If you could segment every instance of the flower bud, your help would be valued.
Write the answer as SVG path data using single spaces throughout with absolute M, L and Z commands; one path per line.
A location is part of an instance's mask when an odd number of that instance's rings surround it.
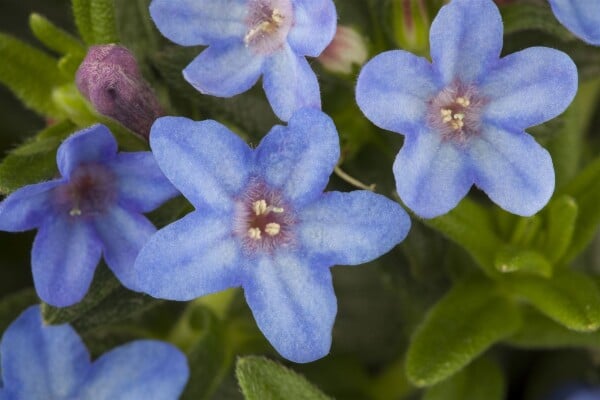
M 391 7 L 392 24 L 394 33 L 394 37 L 399 47 L 406 50 L 426 55 L 428 46 L 428 34 L 430 26 L 430 22 L 427 9 L 424 0 L 393 0 Z
M 366 61 L 368 54 L 365 41 L 357 31 L 347 26 L 338 26 L 333 40 L 317 59 L 322 63 L 325 68 L 333 72 L 337 72 L 347 74 L 351 74 L 353 64 L 360 66 Z
M 152 125 L 156 118 L 163 116 L 164 112 L 151 88 L 141 75 L 135 58 L 128 49 L 114 44 L 91 46 L 76 75 L 76 83 L 79 90 L 84 97 L 91 102 L 95 109 L 101 114 L 113 118 L 137 134 L 147 139 Z

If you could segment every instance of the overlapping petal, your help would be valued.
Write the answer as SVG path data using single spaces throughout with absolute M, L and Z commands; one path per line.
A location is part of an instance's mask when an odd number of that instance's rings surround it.
M 533 215 L 549 201 L 554 189 L 554 172 L 551 158 L 548 152 L 543 148 L 529 135 L 524 132 L 512 132 L 493 126 L 489 125 L 484 127 L 481 137 L 473 138 L 469 151 L 470 156 L 473 160 L 475 184 L 479 187 L 496 203 L 506 210 L 515 214 L 526 216 Z
M 98 124 L 89 128 L 82 130 L 67 138 L 60 146 L 57 153 L 57 162 L 58 168 L 62 176 L 66 178 L 70 177 L 72 170 L 83 163 L 105 162 L 115 157 L 117 152 L 118 147 L 116 141 L 106 126 Z
M 175 300 L 190 300 L 204 295 L 240 285 L 241 252 L 240 245 L 232 235 L 231 217 L 202 210 L 190 214 L 158 231 L 149 241 L 140 253 L 134 267 L 136 289 L 156 297 Z
M 100 259 L 102 246 L 91 226 L 78 218 L 68 219 L 57 216 L 50 216 L 39 229 L 33 244 L 31 260 L 35 287 L 40 298 L 51 305 L 62 307 L 71 305 L 81 300 L 87 291 L 92 280 L 95 269 Z
M 450 84 L 454 79 L 459 78 L 465 83 L 476 83 L 491 66 L 497 62 L 502 48 L 503 36 L 503 29 L 501 17 L 497 7 L 492 1 L 472 0 L 461 0 L 452 2 L 441 9 L 431 25 L 430 36 L 431 57 L 440 73 L 444 84 Z
M 183 46 L 206 45 L 222 40 L 232 38 L 243 38 L 246 30 L 245 20 L 247 12 L 247 0 L 153 0 L 150 6 L 150 14 L 161 33 L 172 41 Z
M 484 118 L 502 126 L 509 126 L 514 128 L 521 129 L 544 122 L 562 113 L 572 101 L 576 93 L 578 85 L 577 68 L 569 56 L 562 52 L 544 47 L 533 47 L 507 56 L 501 59 L 497 66 L 488 73 L 484 79 L 481 87 L 482 93 L 488 98 L 489 104 L 484 113 Z
M 600 46 L 600 2 L 591 0 L 549 0 L 550 4 L 555 15 L 558 20 L 573 33 L 588 43 L 593 45 Z
M 52 188 L 53 189 L 65 182 L 62 180 L 54 180 L 46 182 L 26 186 L 14 192 L 3 201 L 0 205 L 0 230 L 11 232 L 21 232 L 39 227 L 51 209 Z
M 292 361 L 301 363 L 313 361 L 326 355 L 329 351 L 331 344 L 331 333 L 337 309 L 336 299 L 333 290 L 330 269 L 320 265 L 311 265 L 307 260 L 291 254 L 282 253 L 269 257 L 263 257 L 247 265 L 248 270 L 244 285 L 245 296 L 260 329 L 270 342 L 281 355 Z
M 181 117 L 161 117 L 155 122 L 151 130 L 150 143 L 159 166 L 166 176 L 183 195 L 197 207 L 208 205 L 218 210 L 231 210 L 233 206 L 232 198 L 246 185 L 252 155 L 249 147 L 236 135 L 224 126 L 214 121 L 197 122 Z
M 331 0 L 294 0 L 293 4 L 294 16 L 294 24 L 288 35 L 288 42 L 296 54 L 318 57 L 332 40 L 335 34 L 337 17 L 335 7 Z
M 288 121 L 294 112 L 306 107 L 321 109 L 320 91 L 316 76 L 305 58 L 297 55 L 292 51 L 290 47 L 286 44 L 282 50 L 272 55 L 265 61 L 263 82 L 263 86 L 267 97 L 276 115 L 283 121 Z
M 408 136 L 394 163 L 393 169 L 398 193 L 403 202 L 419 216 L 427 218 L 432 218 L 450 211 L 468 192 L 473 182 L 463 150 L 452 143 L 444 141 L 436 132 L 422 131 L 418 135 Z
M 283 193 L 288 200 L 299 206 L 315 199 L 321 194 L 327 183 L 330 175 L 339 158 L 339 140 L 335 126 L 330 118 L 319 110 L 305 109 L 294 114 L 287 127 L 277 126 L 264 138 L 256 150 L 256 170 L 272 188 L 281 188 Z
M 427 109 L 427 101 L 439 90 L 434 71 L 431 64 L 425 59 L 400 50 L 381 53 L 368 62 L 362 69 L 358 78 L 356 90 L 356 100 L 363 113 L 373 122 L 381 128 L 404 134 L 412 134 L 419 130 L 423 123 Z
M 322 198 L 302 210 L 302 219 L 299 229 L 299 233 L 303 245 L 311 256 L 322 261 L 327 260 L 330 265 L 338 264 L 353 265 L 364 263 L 372 260 L 387 252 L 406 237 L 410 226 L 410 219 L 404 210 L 396 203 L 383 196 L 367 191 L 355 191 L 349 193 L 331 192 L 325 193 Z

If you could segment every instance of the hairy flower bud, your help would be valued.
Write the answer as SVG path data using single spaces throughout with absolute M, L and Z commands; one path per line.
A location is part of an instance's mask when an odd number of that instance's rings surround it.
M 390 14 L 393 18 L 392 23 L 394 33 L 394 37 L 400 48 L 421 54 L 426 54 L 428 43 L 428 34 L 430 23 L 427 6 L 423 0 L 395 0 L 391 3 L 392 11 Z
M 92 104 L 100 114 L 113 118 L 131 130 L 144 138 L 148 138 L 151 126 L 156 118 L 163 116 L 164 112 L 151 88 L 141 75 L 135 58 L 128 49 L 114 44 L 92 46 L 78 70 L 76 76 L 76 83 L 79 90 Z
M 333 40 L 318 58 L 325 68 L 331 71 L 349 74 L 352 72 L 352 66 L 355 64 L 359 66 L 363 65 L 367 58 L 368 54 L 365 42 L 359 33 L 352 28 L 345 26 L 338 26 Z

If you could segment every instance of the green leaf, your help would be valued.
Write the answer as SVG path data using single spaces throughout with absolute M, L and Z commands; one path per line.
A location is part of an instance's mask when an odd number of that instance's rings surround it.
M 504 23 L 504 34 L 506 35 L 525 30 L 539 30 L 565 40 L 574 39 L 573 35 L 562 26 L 556 19 L 547 5 L 538 5 L 530 3 L 518 3 L 504 6 L 500 8 Z
M 115 0 L 115 7 L 116 23 L 120 42 L 133 52 L 140 61 L 148 56 L 158 50 L 160 42 L 160 35 L 153 22 L 150 16 L 149 11 L 150 0 Z M 147 64 L 141 63 L 140 68 L 147 68 Z
M 69 54 L 85 54 L 85 49 L 82 43 L 76 38 L 69 33 L 55 25 L 43 16 L 39 14 L 34 13 L 30 15 L 29 22 L 30 27 L 34 35 L 48 48 L 64 55 Z
M 502 372 L 496 363 L 486 358 L 480 358 L 469 366 L 449 379 L 428 389 L 424 395 L 422 400 L 501 400 L 505 398 L 505 384 Z
M 250 356 L 237 359 L 236 374 L 241 388 L 244 395 L 247 400 L 323 400 L 329 399 L 326 395 L 313 386 L 304 378 L 291 370 L 280 365 L 270 360 L 260 357 Z
M 9 35 L 0 33 L 0 78 L 0 82 L 8 87 L 27 107 L 40 114 L 60 119 L 65 115 L 62 111 L 52 100 L 52 93 L 54 88 L 64 83 L 66 79 L 61 73 L 57 65 L 57 60 L 45 53 Z
M 0 164 L 0 193 L 4 194 L 8 194 L 21 187 L 27 185 L 50 179 L 57 173 L 56 160 L 56 151 L 63 139 L 69 135 L 75 130 L 75 126 L 69 121 L 64 121 L 51 126 L 37 135 L 37 136 L 18 147 L 9 153 Z
M 543 251 L 547 258 L 551 263 L 556 264 L 563 256 L 571 243 L 573 235 L 575 230 L 578 213 L 578 207 L 576 201 L 571 197 L 567 195 L 562 195 L 551 201 L 547 208 L 547 218 L 546 239 L 543 247 Z
M 600 290 L 591 278 L 580 272 L 572 270 L 557 270 L 551 279 L 529 276 L 507 276 L 504 282 L 514 294 L 525 299 L 533 306 L 546 315 L 570 329 L 577 331 L 594 331 L 600 327 Z
M 507 246 L 496 254 L 495 263 L 496 268 L 501 272 L 508 273 L 518 272 L 546 277 L 550 277 L 553 271 L 553 267 L 543 255 L 536 251 L 519 249 L 509 246 Z
M 430 386 L 442 381 L 459 371 L 480 354 L 495 343 L 511 335 L 518 329 L 520 322 L 520 315 L 516 306 L 505 298 L 492 282 L 478 278 L 471 278 L 458 283 L 430 310 L 422 323 L 415 332 L 407 353 L 406 368 L 409 379 L 418 386 Z
M 0 334 L 28 307 L 39 302 L 36 292 L 31 287 L 5 296 L 0 299 Z
M 110 43 L 114 43 L 118 41 L 118 37 L 116 33 L 116 27 L 114 9 L 114 0 L 72 0 L 72 7 L 76 25 L 81 36 L 87 45 Z

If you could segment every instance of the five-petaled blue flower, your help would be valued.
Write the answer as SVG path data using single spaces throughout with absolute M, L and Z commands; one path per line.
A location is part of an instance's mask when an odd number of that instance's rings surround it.
M 557 19 L 574 34 L 582 39 L 586 42 L 600 47 L 600 1 L 594 0 L 549 0 L 552 9 Z
M 150 14 L 161 33 L 174 42 L 183 46 L 202 45 L 208 46 L 183 72 L 184 78 L 202 93 L 223 97 L 228 97 L 247 91 L 263 74 L 263 87 L 276 115 L 286 122 L 295 110 L 305 107 L 320 107 L 320 93 L 317 79 L 304 56 L 317 57 L 332 40 L 336 29 L 336 11 L 332 0 L 153 0 L 150 6 Z
M 224 126 L 214 121 L 195 122 L 184 118 L 160 117 L 151 128 L 150 142 L 159 166 L 173 183 L 195 207 L 195 211 L 157 232 L 142 249 L 135 264 L 136 288 L 158 298 L 188 300 L 228 288 L 242 286 L 248 303 L 262 332 L 283 356 L 295 362 L 309 362 L 328 354 L 331 342 L 331 332 L 337 308 L 329 267 L 336 264 L 356 265 L 369 261 L 388 251 L 403 239 L 409 230 L 410 220 L 399 204 L 370 191 L 355 191 L 350 193 L 322 192 L 339 157 L 339 143 L 336 129 L 331 119 L 317 109 L 303 109 L 293 115 L 287 127 L 275 126 L 254 151 Z
M 4 333 L 0 345 L 0 400 L 138 400 L 142 399 L 155 400 L 174 400 L 179 398 L 187 381 L 189 372 L 185 356 L 171 344 L 153 340 L 145 340 L 135 341 L 114 349 L 92 362 L 84 344 L 74 329 L 68 324 L 51 326 L 43 323 L 39 306 L 32 306 L 22 313 L 20 317 L 12 323 Z
M 428 218 L 444 214 L 456 206 L 474 184 L 484 191 L 499 206 L 512 213 L 527 216 L 534 214 L 546 204 L 554 191 L 554 172 L 551 157 L 524 129 L 543 122 L 559 114 L 570 104 L 577 90 L 577 70 L 571 59 L 562 52 L 542 47 L 529 48 L 499 59 L 502 43 L 502 21 L 497 8 L 491 0 L 455 0 L 443 7 L 431 25 L 430 40 L 432 63 L 402 50 L 385 52 L 372 59 L 361 71 L 356 88 L 357 102 L 367 117 L 380 127 L 406 135 L 405 142 L 394 163 L 397 190 L 404 203 L 420 216 Z
M 157 229 L 141 214 L 152 210 L 178 193 L 163 175 L 150 152 L 117 153 L 117 143 L 107 128 L 102 125 L 96 125 L 70 136 L 62 143 L 57 152 L 57 164 L 62 177 L 54 180 L 26 186 L 9 195 L 0 205 L 0 230 L 16 232 L 39 228 L 33 244 L 31 259 L 35 288 L 41 299 L 50 304 L 61 307 L 71 305 L 81 300 L 87 291 L 102 253 L 107 264 L 121 281 L 127 286 L 131 286 L 129 276 L 135 259 L 142 246 Z

